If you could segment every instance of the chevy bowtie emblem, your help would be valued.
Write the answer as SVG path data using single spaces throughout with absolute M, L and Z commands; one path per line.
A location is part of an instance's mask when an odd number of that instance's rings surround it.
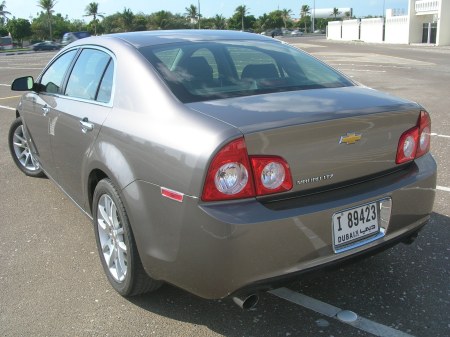
M 348 133 L 344 136 L 341 136 L 340 139 L 339 144 L 345 143 L 348 144 L 353 144 L 360 140 L 362 137 L 362 135 L 360 134 L 352 133 Z

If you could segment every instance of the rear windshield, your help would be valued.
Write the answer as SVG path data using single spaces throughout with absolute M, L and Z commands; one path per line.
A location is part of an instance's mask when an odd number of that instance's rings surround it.
M 148 59 L 180 101 L 185 103 L 277 92 L 312 89 L 352 86 L 352 82 L 321 62 L 291 46 L 273 41 L 264 42 L 249 40 L 243 41 L 231 41 L 209 42 L 179 43 L 145 47 L 140 48 L 140 52 Z

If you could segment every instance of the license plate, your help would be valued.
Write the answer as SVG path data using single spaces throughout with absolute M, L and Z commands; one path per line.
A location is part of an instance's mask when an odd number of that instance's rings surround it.
M 333 214 L 333 238 L 335 247 L 347 245 L 378 233 L 379 231 L 379 216 L 377 202 L 373 202 L 360 206 Z

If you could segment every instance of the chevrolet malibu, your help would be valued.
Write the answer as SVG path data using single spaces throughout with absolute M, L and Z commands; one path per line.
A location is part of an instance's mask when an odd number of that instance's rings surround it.
M 125 297 L 155 290 L 165 281 L 209 300 L 231 296 L 244 308 L 256 304 L 256 292 L 270 289 L 282 282 L 357 258 L 371 255 L 398 242 L 411 242 L 429 218 L 434 202 L 437 168 L 430 151 L 431 118 L 421 105 L 364 87 L 302 51 L 279 41 L 255 34 L 213 31 L 160 31 L 109 35 L 78 40 L 59 52 L 36 79 L 30 76 L 15 79 L 11 89 L 26 91 L 19 103 L 9 134 L 10 152 L 19 169 L 29 176 L 46 176 L 53 180 L 93 222 L 101 262 L 111 286 Z

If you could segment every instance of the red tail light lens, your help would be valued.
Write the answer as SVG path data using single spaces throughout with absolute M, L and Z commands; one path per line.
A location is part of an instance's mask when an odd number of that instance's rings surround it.
M 243 137 L 226 144 L 216 155 L 211 162 L 207 175 L 202 195 L 202 201 L 215 201 L 231 199 L 235 199 L 251 197 L 255 195 L 252 173 L 245 143 Z
M 416 158 L 420 157 L 429 152 L 431 140 L 431 121 L 429 115 L 426 111 L 421 111 L 421 113 L 418 121 L 419 131 L 419 143 L 417 151 Z
M 426 111 L 421 111 L 419 118 L 415 127 L 408 130 L 401 135 L 399 142 L 397 152 L 396 160 L 396 164 L 400 164 L 408 162 L 413 160 L 429 152 L 430 146 L 431 123 L 429 115 Z
M 244 138 L 239 138 L 225 145 L 215 156 L 212 161 L 208 170 L 201 199 L 204 201 L 215 201 L 245 198 L 259 196 L 287 191 L 291 189 L 293 185 L 289 166 L 285 160 L 276 156 L 250 156 L 249 158 Z
M 285 160 L 279 157 L 271 156 L 251 156 L 252 165 L 254 172 L 256 192 L 257 196 L 263 195 L 287 191 L 292 188 L 292 180 L 289 166 Z

